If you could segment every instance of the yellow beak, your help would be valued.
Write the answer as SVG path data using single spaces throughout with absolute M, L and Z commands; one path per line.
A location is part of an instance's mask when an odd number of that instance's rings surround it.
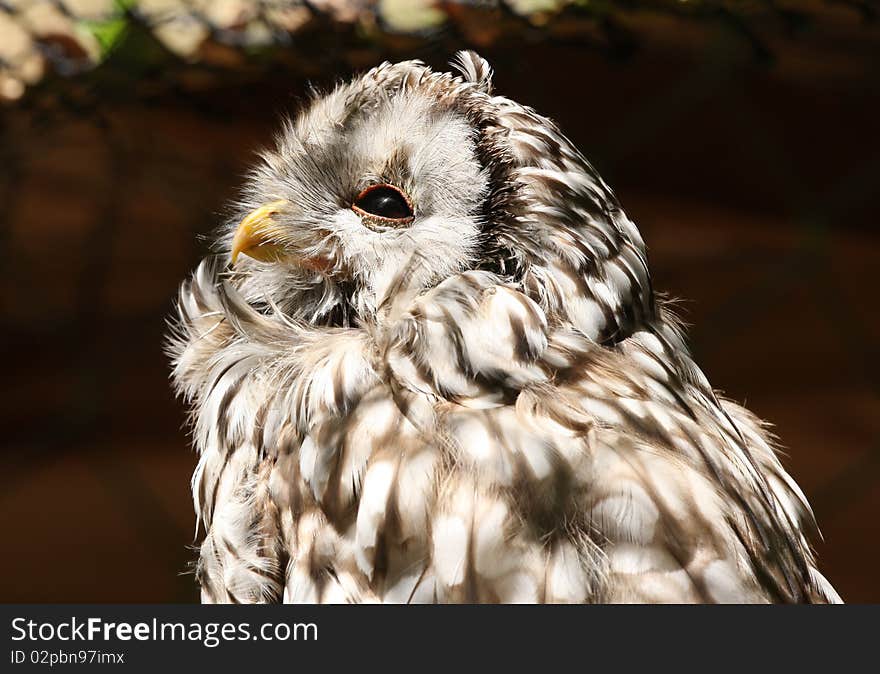
M 234 265 L 240 254 L 244 254 L 257 260 L 267 262 L 276 261 L 285 255 L 284 247 L 279 242 L 283 238 L 283 233 L 273 221 L 272 217 L 278 213 L 286 203 L 284 200 L 278 200 L 257 208 L 246 216 L 239 225 L 233 238 L 231 254 L 231 260 Z

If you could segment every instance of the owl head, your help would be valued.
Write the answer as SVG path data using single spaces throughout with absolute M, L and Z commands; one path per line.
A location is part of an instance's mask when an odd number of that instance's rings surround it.
M 310 102 L 296 118 L 285 122 L 273 149 L 266 151 L 250 174 L 233 217 L 218 239 L 240 289 L 250 303 L 276 307 L 295 319 L 318 325 L 370 324 L 404 278 L 408 288 L 426 288 L 464 270 L 481 269 L 496 273 L 502 282 L 518 285 L 553 317 L 568 321 L 593 340 L 606 341 L 621 337 L 653 307 L 642 239 L 603 180 L 550 120 L 506 98 L 492 95 L 491 66 L 474 52 L 460 52 L 452 63 L 458 74 L 435 72 L 418 61 L 384 64 Z

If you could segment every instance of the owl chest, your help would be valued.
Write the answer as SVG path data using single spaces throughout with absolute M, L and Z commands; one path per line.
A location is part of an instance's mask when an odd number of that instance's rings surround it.
M 380 385 L 368 393 L 347 414 L 329 415 L 316 421 L 295 450 L 277 459 L 272 475 L 281 508 L 290 519 L 286 538 L 295 560 L 307 560 L 311 568 L 302 572 L 300 586 L 313 588 L 313 580 L 324 568 L 332 568 L 330 587 L 341 593 L 340 578 L 346 578 L 379 601 L 543 601 L 549 592 L 574 601 L 586 601 L 598 562 L 580 532 L 588 530 L 580 505 L 588 476 L 583 440 L 543 419 L 522 417 L 510 406 L 484 410 L 432 403 L 429 413 L 403 407 L 388 389 Z M 560 576 L 548 585 L 548 568 Z

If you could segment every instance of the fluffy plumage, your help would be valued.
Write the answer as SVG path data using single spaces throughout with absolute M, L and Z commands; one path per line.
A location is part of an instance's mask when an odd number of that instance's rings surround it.
M 243 258 L 231 268 L 207 259 L 181 289 L 178 318 L 169 344 L 175 383 L 192 410 L 195 444 L 201 456 L 192 481 L 196 511 L 205 531 L 196 573 L 206 602 L 826 602 L 840 599 L 818 571 L 807 539 L 818 534 L 805 497 L 780 464 L 765 426 L 744 408 L 717 396 L 689 354 L 680 327 L 652 289 L 643 239 L 595 170 L 547 118 L 491 91 L 491 69 L 481 57 L 463 52 L 455 64 L 461 75 L 434 72 L 417 61 L 385 64 L 315 100 L 285 129 L 247 181 L 237 215 L 217 238 L 220 256 L 228 256 L 238 221 L 268 203 L 276 204 L 270 243 L 283 253 L 267 262 Z M 351 209 L 362 189 L 383 182 L 401 189 L 413 203 L 414 220 L 403 227 L 385 226 Z

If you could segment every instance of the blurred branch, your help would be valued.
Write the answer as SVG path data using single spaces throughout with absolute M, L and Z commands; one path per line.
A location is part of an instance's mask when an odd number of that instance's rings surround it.
M 747 43 L 758 61 L 772 60 L 774 38 L 840 18 L 834 13 L 841 9 L 868 22 L 878 16 L 874 0 L 269 0 L 0 0 L 0 101 L 18 101 L 29 87 L 53 77 L 76 77 L 106 62 L 119 62 L 134 84 L 140 72 L 161 67 L 202 65 L 220 71 L 257 69 L 278 61 L 311 77 L 327 69 L 329 59 L 340 59 L 355 68 L 374 63 L 376 55 L 413 53 L 426 44 L 449 43 L 450 50 L 465 46 L 515 45 L 519 39 L 582 43 L 617 56 L 628 56 L 655 33 L 670 30 L 668 21 L 650 21 L 657 17 L 704 26 L 707 32 L 722 28 Z

